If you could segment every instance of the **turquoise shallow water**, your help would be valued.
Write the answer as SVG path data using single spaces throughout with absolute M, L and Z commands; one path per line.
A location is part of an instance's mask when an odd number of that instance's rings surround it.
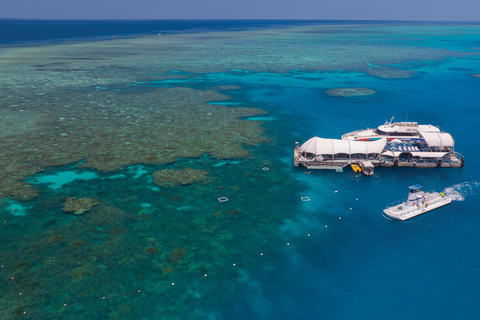
M 4 251 L 18 256 L 18 263 L 11 268 L 20 282 L 30 279 L 43 290 L 39 295 L 48 296 L 47 305 L 35 305 L 35 298 L 28 298 L 26 305 L 47 318 L 66 317 L 93 319 L 168 319 L 384 319 L 476 319 L 480 310 L 479 237 L 480 174 L 477 169 L 480 157 L 477 151 L 479 122 L 480 80 L 472 75 L 480 72 L 480 57 L 470 56 L 399 64 L 394 67 L 417 71 L 411 79 L 385 79 L 369 75 L 361 70 L 258 72 L 243 70 L 194 74 L 172 70 L 171 74 L 193 76 L 186 79 L 151 81 L 141 79 L 121 89 L 147 91 L 154 87 L 184 86 L 204 90 L 221 85 L 240 86 L 228 92 L 232 100 L 222 104 L 231 107 L 259 107 L 269 112 L 246 120 L 263 122 L 268 143 L 247 147 L 253 154 L 248 158 L 220 160 L 205 155 L 195 159 L 180 159 L 172 165 L 131 165 L 120 171 L 106 173 L 77 168 L 75 164 L 52 168 L 26 179 L 41 189 L 41 198 L 27 202 L 7 201 L 2 204 L 4 223 L 1 235 Z M 367 177 L 350 172 L 312 171 L 292 167 L 292 154 L 296 141 L 303 142 L 315 135 L 328 138 L 339 138 L 341 134 L 358 129 L 378 126 L 392 117 L 436 125 L 456 138 L 456 150 L 466 157 L 465 168 L 459 169 L 376 168 L 374 177 Z M 406 197 L 407 186 L 422 182 L 427 189 L 444 190 L 456 198 L 450 205 L 404 222 L 388 220 L 381 215 L 387 203 Z M 208 182 L 172 188 L 157 187 L 151 175 L 159 169 L 184 167 L 208 169 L 210 176 Z M 94 218 L 87 213 L 82 219 L 60 212 L 65 196 L 93 196 L 119 209 L 104 209 L 118 219 L 114 223 L 101 216 Z M 480 31 L 473 27 L 459 42 L 456 37 L 466 31 L 451 27 L 452 34 L 441 35 L 443 41 L 420 34 L 418 46 L 470 51 L 480 43 Z M 328 96 L 325 91 L 340 87 L 366 87 L 377 91 L 375 95 L 349 98 Z M 176 269 L 171 274 L 158 255 L 178 247 L 187 248 L 186 261 L 171 265 Z M 36 241 L 50 244 L 47 248 L 26 249 L 14 241 Z M 80 266 L 93 250 L 95 257 L 88 266 L 106 278 L 100 279 Z M 15 285 L 4 275 L 0 292 L 16 291 Z M 219 202 L 218 197 L 228 197 L 228 202 Z M 62 310 L 64 301 L 73 306 Z M 126 255 L 114 243 L 121 243 Z M 64 268 L 48 269 L 49 264 Z M 135 212 L 134 219 L 124 212 Z M 307 195 L 311 201 L 301 201 Z

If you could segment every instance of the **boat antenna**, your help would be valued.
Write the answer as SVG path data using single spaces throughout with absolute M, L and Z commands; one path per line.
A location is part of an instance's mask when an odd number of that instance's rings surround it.
M 394 117 L 393 115 L 392 117 L 389 124 L 392 124 Z

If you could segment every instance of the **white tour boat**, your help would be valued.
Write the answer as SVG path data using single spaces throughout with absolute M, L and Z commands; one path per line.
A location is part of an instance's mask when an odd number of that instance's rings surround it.
M 407 199 L 398 201 L 387 206 L 383 211 L 387 217 L 398 220 L 406 220 L 450 203 L 452 198 L 441 192 L 440 193 L 431 191 L 427 192 L 422 191 L 422 186 L 418 185 L 409 186 L 410 191 Z
M 420 125 L 416 122 L 393 122 L 393 116 L 390 122 L 385 122 L 385 124 L 380 126 L 376 129 L 365 129 L 347 133 L 342 136 L 342 140 L 365 141 L 377 140 L 378 139 L 384 137 L 388 140 L 396 139 L 407 142 L 424 141 L 423 134 L 443 134 L 438 127 L 430 124 L 428 125 Z

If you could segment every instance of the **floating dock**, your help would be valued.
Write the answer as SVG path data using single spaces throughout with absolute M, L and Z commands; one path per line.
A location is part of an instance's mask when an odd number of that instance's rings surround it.
M 294 166 L 302 166 L 308 169 L 331 169 L 341 173 L 345 167 L 351 165 L 358 165 L 366 175 L 373 175 L 375 167 L 401 167 L 434 168 L 438 167 L 447 168 L 460 168 L 464 166 L 464 157 L 460 154 L 453 151 L 455 146 L 431 146 L 424 141 L 402 141 L 396 138 L 396 142 L 383 137 L 375 140 L 362 141 L 354 140 L 326 139 L 317 137 L 313 137 L 301 145 L 297 141 L 294 153 Z

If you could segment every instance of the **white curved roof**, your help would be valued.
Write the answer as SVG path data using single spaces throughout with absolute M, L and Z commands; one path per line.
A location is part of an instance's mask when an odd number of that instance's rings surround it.
M 428 125 L 418 125 L 418 131 L 422 132 L 440 132 L 440 129 L 437 127 L 430 124 Z
M 449 133 L 441 132 L 421 132 L 421 134 L 426 142 L 429 146 L 430 147 L 438 147 L 443 148 L 446 146 L 453 147 L 454 145 L 454 140 L 452 137 Z
M 376 153 L 380 154 L 384 149 L 386 144 L 387 138 L 382 138 L 375 141 L 355 141 L 335 139 L 325 139 L 317 137 L 313 137 L 305 142 L 300 148 L 300 151 L 309 153 L 318 154 L 336 154 L 340 153 L 351 154 L 363 154 Z

